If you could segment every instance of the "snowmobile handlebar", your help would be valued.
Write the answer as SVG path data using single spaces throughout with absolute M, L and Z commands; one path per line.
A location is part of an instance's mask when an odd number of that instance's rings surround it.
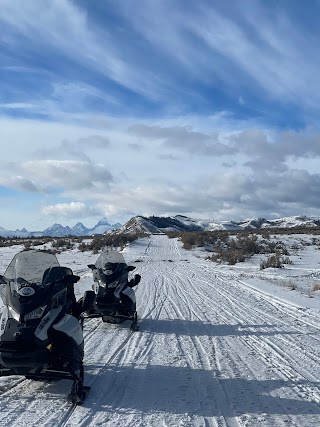
M 128 286 L 131 288 L 132 288 L 138 285 L 141 279 L 141 276 L 138 274 L 136 274 L 133 279 L 132 279 L 128 282 Z

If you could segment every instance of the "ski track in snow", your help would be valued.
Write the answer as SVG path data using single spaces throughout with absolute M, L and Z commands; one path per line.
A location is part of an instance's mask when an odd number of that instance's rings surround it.
M 127 326 L 108 325 L 97 319 L 86 320 L 84 329 L 85 339 L 85 381 L 92 389 L 83 405 L 74 407 L 65 400 L 71 386 L 71 381 L 48 382 L 25 380 L 20 377 L 1 379 L 0 426 L 90 427 L 95 426 L 129 427 L 133 426 L 222 427 L 320 427 L 320 334 L 319 311 L 310 312 L 279 300 L 247 285 L 236 272 L 197 258 L 181 249 L 177 240 L 154 234 L 148 239 L 142 239 L 124 250 L 126 260 L 137 267 L 134 273 L 141 273 L 142 279 L 136 290 L 140 328 L 139 332 L 131 333 Z M 86 259 L 81 267 L 79 259 L 74 271 L 83 277 L 87 274 Z

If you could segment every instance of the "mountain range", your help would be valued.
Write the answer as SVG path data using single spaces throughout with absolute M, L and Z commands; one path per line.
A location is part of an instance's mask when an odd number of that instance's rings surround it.
M 11 231 L 0 227 L 0 237 L 35 237 L 46 236 L 53 237 L 76 236 L 90 236 L 113 231 L 117 233 L 162 233 L 168 231 L 175 231 L 179 232 L 190 231 L 240 230 L 255 230 L 269 228 L 286 228 L 309 227 L 320 227 L 320 218 L 304 216 L 293 216 L 270 220 L 264 218 L 252 219 L 237 221 L 219 221 L 208 219 L 195 219 L 181 215 L 177 215 L 172 217 L 162 217 L 152 216 L 148 217 L 140 216 L 135 216 L 123 225 L 117 223 L 111 225 L 106 218 L 102 218 L 93 228 L 87 228 L 80 221 L 72 227 L 55 224 L 42 231 L 29 231 L 24 228 L 20 230 Z
M 79 222 L 72 227 L 66 226 L 61 225 L 56 223 L 42 231 L 29 231 L 24 228 L 20 230 L 18 229 L 14 231 L 10 230 L 7 230 L 0 226 L 0 237 L 37 237 L 46 236 L 53 237 L 76 236 L 90 236 L 98 234 L 103 234 L 108 231 L 112 231 L 117 229 L 122 226 L 120 223 L 112 224 L 109 223 L 106 218 L 102 218 L 94 227 L 88 228 Z

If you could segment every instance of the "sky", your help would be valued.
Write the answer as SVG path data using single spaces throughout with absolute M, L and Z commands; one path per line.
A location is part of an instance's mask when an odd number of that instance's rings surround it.
M 90 228 L 105 216 L 111 223 L 124 222 L 136 215 L 184 215 L 202 219 L 235 220 L 262 217 L 270 219 L 294 215 L 320 216 L 320 131 L 319 127 L 320 83 L 319 25 L 320 1 L 280 0 L 138 0 L 0 0 L 0 131 L 1 143 L 0 174 L 0 226 L 9 229 L 43 230 L 55 222 L 71 226 L 80 221 Z

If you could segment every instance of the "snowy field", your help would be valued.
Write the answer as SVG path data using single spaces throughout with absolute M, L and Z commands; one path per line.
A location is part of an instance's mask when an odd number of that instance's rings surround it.
M 66 398 L 70 388 L 70 381 L 37 382 L 18 377 L 0 378 L 0 427 L 45 426 L 158 427 L 285 427 L 320 427 L 320 291 L 315 290 L 320 281 L 320 256 L 319 243 L 312 241 L 312 236 L 281 236 L 282 241 L 286 238 L 294 263 L 282 269 L 268 269 L 260 271 L 259 266 L 262 256 L 256 256 L 245 262 L 234 266 L 218 265 L 205 259 L 206 253 L 199 250 L 185 251 L 177 240 L 168 238 L 164 235 L 155 235 L 136 242 L 125 248 L 123 253 L 127 262 L 137 267 L 134 273 L 141 273 L 142 279 L 136 290 L 140 328 L 140 332 L 130 333 L 128 328 L 104 324 L 98 319 L 86 320 L 85 325 L 85 357 L 86 383 L 93 388 L 83 405 L 72 409 Z M 88 252 L 81 253 L 75 249 L 57 255 L 61 264 L 71 267 L 81 278 L 76 290 L 78 297 L 92 285 L 92 276 L 86 264 L 94 263 L 98 256 Z M 22 247 L 0 248 L 0 270 L 2 274 L 14 254 L 23 248 Z

